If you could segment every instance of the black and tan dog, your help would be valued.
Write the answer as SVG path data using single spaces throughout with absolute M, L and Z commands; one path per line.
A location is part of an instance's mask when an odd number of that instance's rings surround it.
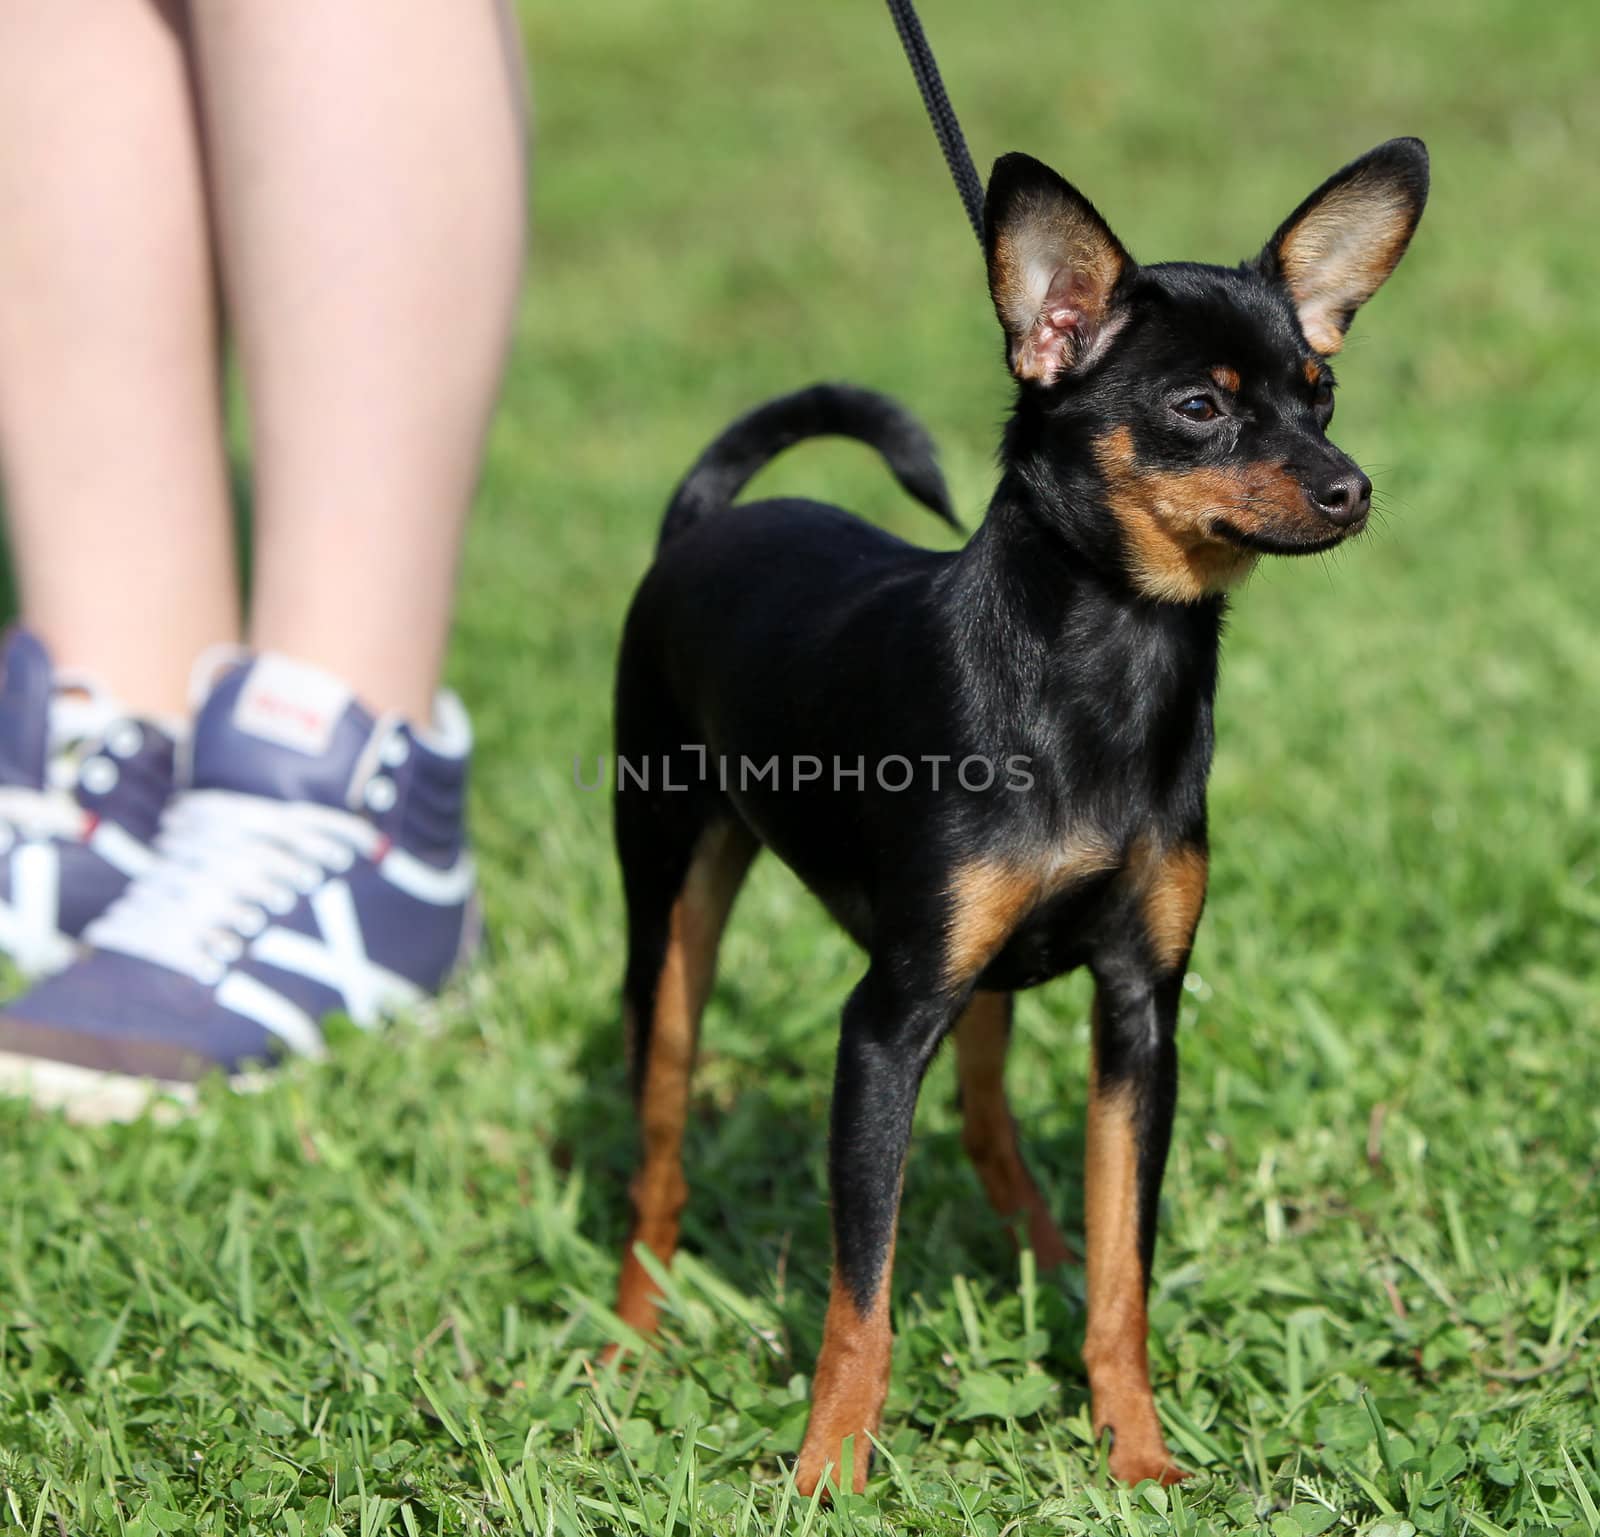
M 617 1311 L 642 1334 L 656 1325 L 656 1297 L 633 1244 L 670 1258 L 687 1192 L 679 1156 L 697 1031 L 724 920 L 755 850 L 770 846 L 819 897 L 871 958 L 843 1013 L 829 1144 L 835 1254 L 832 1289 L 797 1480 L 811 1492 L 854 1437 L 854 1485 L 862 1487 L 889 1377 L 891 1269 L 903 1172 L 919 1085 L 935 1049 L 954 1033 L 967 1147 L 994 1207 L 1021 1221 L 1041 1262 L 1068 1252 L 1021 1158 L 1002 1079 L 1013 993 L 1086 964 L 1096 984 L 1087 1133 L 1087 1364 L 1095 1428 L 1113 1432 L 1110 1468 L 1119 1479 L 1175 1479 L 1148 1383 L 1145 1300 L 1176 1091 L 1178 998 L 1207 883 L 1206 795 L 1224 595 L 1263 555 L 1321 552 L 1362 530 L 1371 484 L 1325 436 L 1334 403 L 1328 356 L 1405 251 L 1427 197 L 1427 155 L 1418 140 L 1388 142 L 1333 176 L 1291 215 L 1257 258 L 1237 268 L 1136 264 L 1089 202 L 1050 169 L 1021 154 L 998 161 L 986 192 L 989 283 L 1019 391 L 1003 440 L 1001 480 L 980 530 L 955 554 L 914 548 L 830 506 L 787 498 L 728 509 L 739 489 L 770 456 L 803 437 L 838 432 L 874 444 L 910 491 L 948 517 L 944 488 L 922 429 L 882 397 L 826 385 L 761 407 L 714 442 L 678 490 L 625 628 L 617 690 L 615 823 L 630 927 L 625 994 L 644 1144 Z

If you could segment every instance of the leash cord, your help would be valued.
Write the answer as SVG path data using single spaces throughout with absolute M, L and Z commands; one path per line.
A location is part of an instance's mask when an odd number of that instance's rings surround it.
M 933 55 L 911 0 L 886 0 L 937 138 L 975 234 L 983 246 L 983 188 L 957 118 L 948 98 Z

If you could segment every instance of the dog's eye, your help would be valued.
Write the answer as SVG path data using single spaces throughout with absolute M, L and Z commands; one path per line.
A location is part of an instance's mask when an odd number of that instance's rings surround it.
M 1334 398 L 1334 388 L 1331 380 L 1324 376 L 1319 379 L 1315 388 L 1313 399 L 1317 409 L 1331 411 Z
M 1194 395 L 1174 404 L 1172 409 L 1189 421 L 1204 422 L 1211 420 L 1218 414 L 1215 402 L 1210 397 L 1203 395 Z

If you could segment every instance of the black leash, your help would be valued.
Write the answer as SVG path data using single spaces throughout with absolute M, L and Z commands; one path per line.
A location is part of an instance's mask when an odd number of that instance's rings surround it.
M 939 70 L 910 0 L 889 0 L 889 11 L 917 84 L 944 156 L 979 245 L 983 245 L 983 187 L 949 98 L 945 93 Z

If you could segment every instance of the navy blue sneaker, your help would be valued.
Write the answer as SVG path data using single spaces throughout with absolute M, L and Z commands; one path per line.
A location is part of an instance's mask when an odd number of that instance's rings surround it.
M 42 642 L 21 627 L 11 629 L 0 643 L 0 952 L 26 977 L 44 976 L 68 964 L 78 953 L 80 935 L 152 861 L 150 845 L 174 784 L 173 732 L 153 722 L 131 718 L 90 679 L 55 671 Z
M 191 1098 L 195 1081 L 213 1071 L 241 1076 L 290 1054 L 317 1056 L 323 1051 L 322 1020 L 338 1011 L 368 1029 L 435 992 L 475 947 L 478 931 L 474 867 L 465 842 L 465 797 L 471 730 L 458 699 L 441 692 L 427 731 L 390 716 L 374 718 L 334 676 L 278 655 L 232 658 L 199 708 L 181 781 L 155 840 L 156 859 L 85 933 L 89 952 L 0 1013 L 0 1087 L 88 1120 L 136 1115 L 155 1091 Z

